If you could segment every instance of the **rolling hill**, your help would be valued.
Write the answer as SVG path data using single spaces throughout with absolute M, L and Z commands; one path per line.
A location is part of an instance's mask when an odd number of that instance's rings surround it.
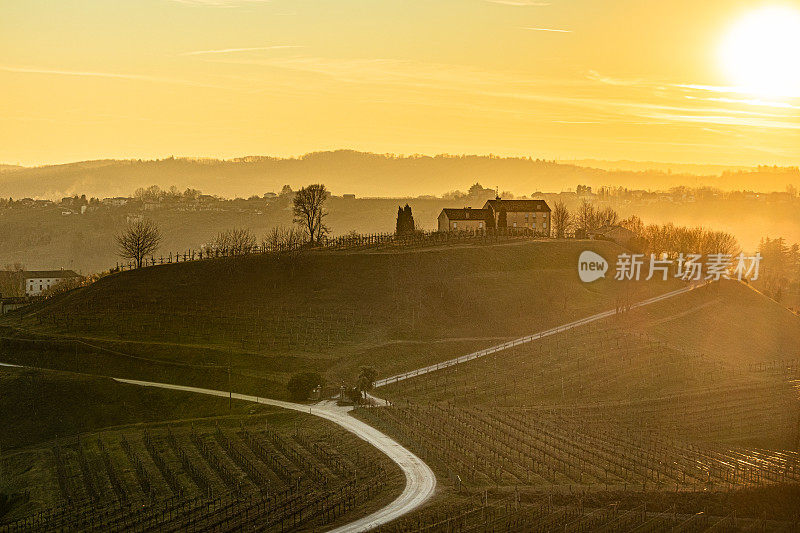
M 234 383 L 250 391 L 282 397 L 287 376 L 305 369 L 325 372 L 331 384 L 353 379 L 361 365 L 373 365 L 382 376 L 460 355 L 514 336 L 523 335 L 675 288 L 678 282 L 624 283 L 604 279 L 587 286 L 576 279 L 577 256 L 585 249 L 593 249 L 609 257 L 621 250 L 610 242 L 542 241 L 478 246 L 444 247 L 417 250 L 307 253 L 294 260 L 261 255 L 159 266 L 108 276 L 93 285 L 37 304 L 4 318 L 3 359 L 41 366 L 79 370 L 123 377 L 141 377 L 225 386 L 228 380 L 227 367 L 231 364 Z

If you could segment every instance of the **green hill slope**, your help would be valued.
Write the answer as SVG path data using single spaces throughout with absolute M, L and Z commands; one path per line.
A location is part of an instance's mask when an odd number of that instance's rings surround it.
M 5 449 L 33 445 L 45 440 L 67 437 L 102 428 L 143 422 L 202 417 L 232 413 L 240 413 L 250 409 L 260 409 L 237 401 L 230 412 L 227 400 L 186 393 L 146 388 L 120 383 L 111 379 L 70 373 L 5 367 L 0 367 L 0 416 L 5 426 L 14 430 L 0 432 L 0 448 Z
M 661 302 L 638 310 L 629 316 L 630 325 L 664 340 L 671 345 L 693 350 L 713 357 L 726 364 L 747 365 L 768 365 L 783 361 L 800 360 L 800 318 L 772 300 L 740 283 L 732 281 L 716 284 L 705 291 L 691 292 L 683 297 L 669 302 Z
M 326 373 L 332 385 L 353 377 L 360 365 L 371 364 L 382 376 L 467 353 L 507 338 L 530 333 L 617 306 L 622 301 L 635 301 L 676 288 L 676 282 L 623 283 L 606 280 L 584 285 L 577 279 L 577 257 L 585 249 L 592 249 L 610 257 L 621 250 L 610 242 L 544 241 L 485 246 L 471 246 L 385 252 L 308 253 L 295 262 L 260 256 L 160 266 L 107 277 L 88 287 L 25 309 L 3 320 L 10 328 L 0 346 L 8 357 L 39 365 L 119 375 L 188 381 L 218 387 L 227 385 L 227 366 L 231 363 L 233 384 L 265 395 L 282 396 L 288 375 L 301 370 L 317 370 Z

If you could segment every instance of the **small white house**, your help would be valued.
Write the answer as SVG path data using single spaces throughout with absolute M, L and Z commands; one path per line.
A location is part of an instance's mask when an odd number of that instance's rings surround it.
M 80 278 L 80 275 L 71 270 L 65 270 L 46 271 L 28 271 L 24 272 L 24 287 L 26 296 L 36 296 L 59 283 L 63 281 Z

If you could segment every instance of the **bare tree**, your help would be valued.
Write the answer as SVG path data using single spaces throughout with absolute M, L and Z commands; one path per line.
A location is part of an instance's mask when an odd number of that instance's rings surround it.
M 162 235 L 157 225 L 151 221 L 146 219 L 142 219 L 137 221 L 130 223 L 126 229 L 120 234 L 116 236 L 117 250 L 118 255 L 124 259 L 129 259 L 136 263 L 137 268 L 141 268 L 143 261 L 145 257 L 154 253 L 158 247 L 162 240 Z
M 328 233 L 328 229 L 323 222 L 323 218 L 328 214 L 324 212 L 323 205 L 328 196 L 328 192 L 323 184 L 313 184 L 302 188 L 296 192 L 293 201 L 293 209 L 294 221 L 301 226 L 308 235 L 310 244 L 312 245 L 320 241 L 324 235 Z
M 263 240 L 263 246 L 266 251 L 277 252 L 292 252 L 298 250 L 303 245 L 305 241 L 303 233 L 292 227 L 275 227 L 268 231 Z
M 597 225 L 595 208 L 592 203 L 584 199 L 578 207 L 575 220 L 576 228 L 585 231 L 596 229 Z
M 560 200 L 555 202 L 551 215 L 551 221 L 552 229 L 556 238 L 563 239 L 572 227 L 572 223 L 571 216 L 564 202 Z
M 232 228 L 219 233 L 212 242 L 212 246 L 223 255 L 243 255 L 252 252 L 256 245 L 256 237 L 249 229 L 243 228 Z
M 595 222 L 598 227 L 603 226 L 613 226 L 618 224 L 620 219 L 618 214 L 611 206 L 607 206 L 602 209 L 598 210 L 595 215 Z

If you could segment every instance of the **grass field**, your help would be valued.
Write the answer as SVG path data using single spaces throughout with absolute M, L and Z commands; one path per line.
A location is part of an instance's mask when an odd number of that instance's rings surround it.
M 353 380 L 360 365 L 374 365 L 383 376 L 483 348 L 502 339 L 529 333 L 675 288 L 677 282 L 625 283 L 602 280 L 590 285 L 577 282 L 577 256 L 585 249 L 592 249 L 611 257 L 621 250 L 612 243 L 593 241 L 542 241 L 480 246 L 462 246 L 386 252 L 308 253 L 291 263 L 265 255 L 160 266 L 109 276 L 92 285 L 6 316 L 0 324 L 5 328 L 0 344 L 6 360 L 46 367 L 225 387 L 230 363 L 233 386 L 240 390 L 282 398 L 289 374 L 301 370 L 317 370 L 326 374 L 331 384 Z
M 113 426 L 168 420 L 187 419 L 233 414 L 257 413 L 265 408 L 242 402 L 229 402 L 225 399 L 151 389 L 120 383 L 108 378 L 52 371 L 0 367 L 0 414 L 6 426 L 15 430 L 0 432 L 0 446 L 4 451 Z

